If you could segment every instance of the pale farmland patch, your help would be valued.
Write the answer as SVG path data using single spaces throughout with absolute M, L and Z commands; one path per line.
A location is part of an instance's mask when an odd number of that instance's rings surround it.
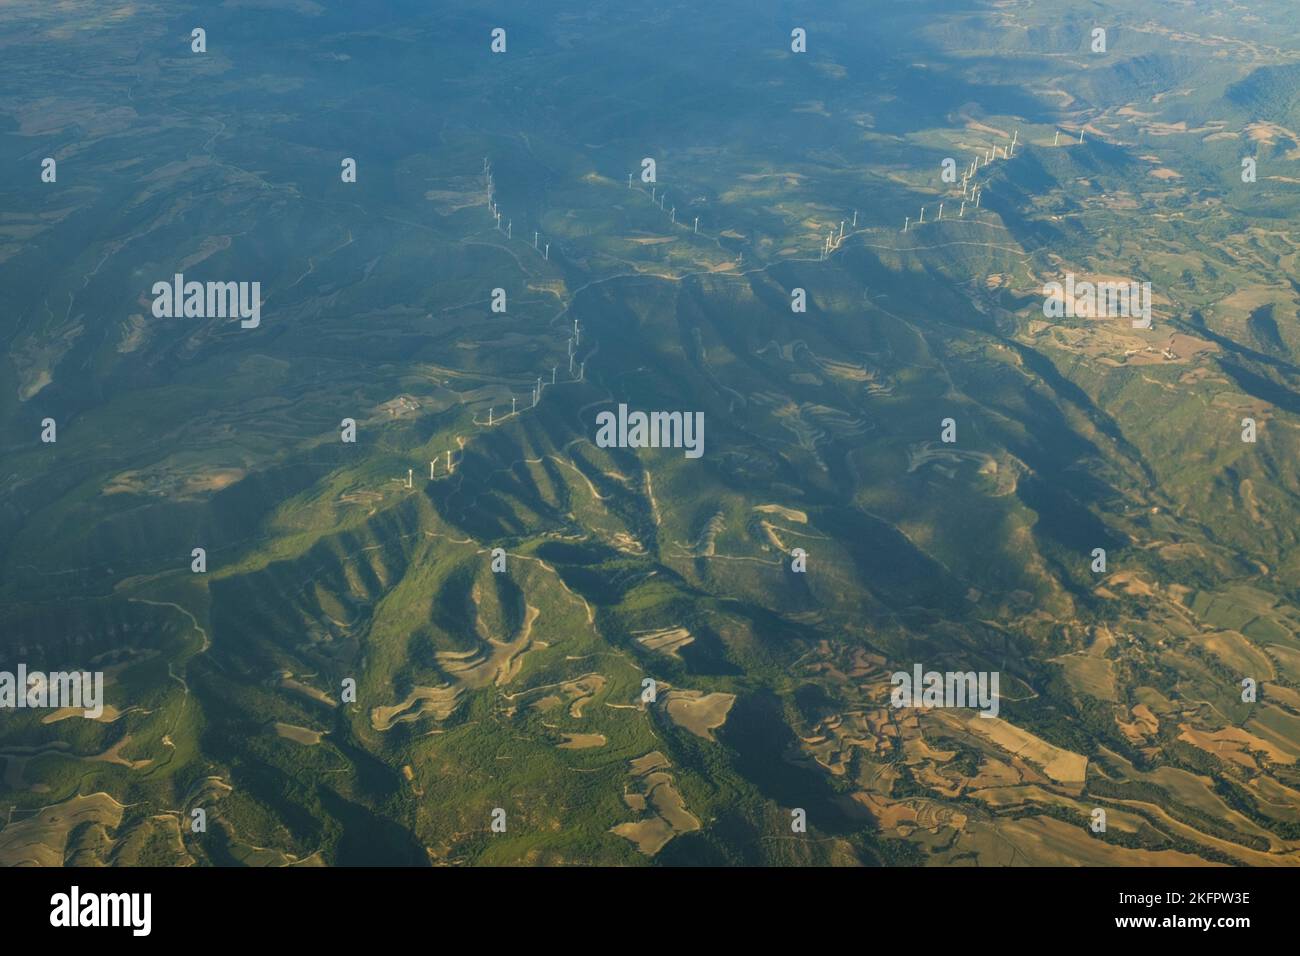
M 735 700 L 735 694 L 723 693 L 705 694 L 701 691 L 685 690 L 673 690 L 664 695 L 664 703 L 666 711 L 673 722 L 698 736 L 708 740 L 714 740 L 713 731 L 723 725 Z

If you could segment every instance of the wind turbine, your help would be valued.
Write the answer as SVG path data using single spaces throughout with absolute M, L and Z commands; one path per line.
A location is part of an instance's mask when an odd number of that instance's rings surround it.
M 959 218 L 964 218 L 964 209 L 967 202 L 963 199 L 959 212 Z
M 857 219 L 858 213 L 856 209 L 853 212 L 852 227 L 856 229 Z
M 699 218 L 698 216 L 694 218 L 694 233 L 698 235 L 698 222 Z
M 908 226 L 910 222 L 910 217 L 905 217 L 905 224 L 903 232 L 906 233 L 908 230 Z
M 1052 145 L 1056 146 L 1059 145 L 1059 133 L 1060 133 L 1059 129 L 1055 131 L 1054 144 Z
M 544 255 L 544 259 L 548 261 L 549 259 L 549 242 L 545 246 Z
M 920 217 L 919 219 L 919 223 L 923 224 L 924 220 L 924 207 L 921 207 Z

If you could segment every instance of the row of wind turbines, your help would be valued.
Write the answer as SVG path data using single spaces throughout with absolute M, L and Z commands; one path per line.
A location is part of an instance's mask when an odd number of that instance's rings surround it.
M 573 333 L 568 340 L 569 373 L 572 381 L 585 381 L 585 361 L 577 361 L 576 352 L 581 340 L 581 328 L 578 320 L 574 318 Z M 494 199 L 494 181 L 489 157 L 484 157 L 483 172 L 489 208 L 496 220 L 496 228 L 500 230 L 501 213 Z M 541 399 L 542 392 L 546 384 L 540 375 L 531 391 L 531 400 L 529 408 L 535 407 Z M 544 260 L 549 261 L 549 242 L 539 245 L 539 232 L 535 231 L 533 247 L 542 251 Z M 491 426 L 504 419 L 496 420 L 494 414 L 494 407 L 489 407 L 487 425 Z M 517 398 L 511 395 L 511 416 L 518 414 Z M 552 368 L 551 385 L 557 384 L 558 366 Z M 512 220 L 507 220 L 506 236 L 509 240 L 512 236 Z M 575 362 L 578 367 L 575 375 Z
M 657 185 L 650 188 L 650 199 L 653 206 L 658 199 L 657 205 L 660 210 L 668 212 L 671 224 L 676 225 L 676 210 L 675 206 L 666 209 L 667 192 L 659 193 Z M 694 235 L 699 233 L 699 216 L 694 216 L 692 231 Z M 633 173 L 628 173 L 628 189 L 633 189 Z
M 494 406 L 489 406 L 486 422 L 473 418 L 474 425 L 493 427 L 538 405 L 546 387 L 558 385 L 558 366 L 551 368 L 550 383 L 546 382 L 543 376 L 538 376 L 530 392 L 528 405 L 520 409 L 518 397 L 512 394 L 510 398 L 511 408 L 509 413 L 497 419 Z M 505 232 L 507 240 L 512 239 L 512 220 L 507 219 L 505 230 L 501 229 L 502 212 L 495 200 L 495 184 L 489 158 L 485 157 L 482 171 L 488 208 L 497 230 Z M 570 381 L 580 382 L 585 380 L 585 360 L 579 360 L 577 356 L 581 342 L 582 328 L 576 317 L 573 322 L 573 330 L 567 341 Z M 449 477 L 455 473 L 453 450 L 447 449 L 444 454 L 429 461 L 429 481 L 438 478 L 438 460 L 445 457 L 444 476 Z M 542 253 L 544 260 L 549 261 L 549 243 L 540 243 L 539 233 L 535 231 L 533 247 Z M 414 468 L 408 470 L 404 486 L 409 489 L 413 488 Z
M 963 172 L 961 183 L 962 190 L 958 219 L 964 219 L 967 204 L 978 210 L 981 206 L 983 192 L 988 183 L 979 183 L 979 172 L 998 161 L 1014 159 L 1019 133 L 1018 128 L 1013 131 L 1012 142 L 1006 146 L 992 145 L 981 153 L 977 152 Z M 825 260 L 842 245 L 846 237 L 846 227 L 857 229 L 859 212 L 855 208 L 850 219 L 840 220 L 838 231 L 832 228 L 823 242 L 819 258 Z M 575 318 L 573 332 L 567 341 L 570 381 L 585 381 L 585 361 L 579 362 L 575 356 L 581 335 L 579 323 Z M 502 213 L 495 200 L 494 179 L 489 158 L 484 157 L 483 173 L 488 207 L 495 220 L 495 227 L 501 232 Z M 667 193 L 659 191 L 658 185 L 652 185 L 649 192 L 650 203 L 668 214 L 671 225 L 677 225 L 676 206 L 667 206 Z M 552 386 L 558 384 L 558 366 L 552 368 L 550 383 L 540 375 L 531 389 L 529 408 L 536 408 L 548 383 Z M 492 427 L 520 413 L 517 397 L 512 395 L 510 413 L 499 419 L 495 417 L 495 407 L 489 407 L 486 423 L 475 419 L 475 424 Z M 533 247 L 542 253 L 544 260 L 549 260 L 549 243 L 541 244 L 539 233 L 535 231 Z M 449 449 L 446 453 L 448 475 L 453 472 L 452 453 Z M 942 221 L 945 203 L 939 202 L 935 222 Z M 505 231 L 507 240 L 512 238 L 512 220 L 507 219 Z M 922 206 L 916 225 L 924 225 L 926 208 Z M 695 216 L 692 223 L 692 234 L 699 233 L 699 217 Z M 436 477 L 436 460 L 430 462 L 430 479 Z M 627 189 L 634 188 L 634 173 L 628 173 Z M 903 233 L 913 227 L 910 216 L 905 218 Z M 1058 128 L 1053 145 L 1059 145 L 1060 133 Z M 1078 142 L 1082 144 L 1084 132 L 1081 127 Z M 412 476 L 408 470 L 408 488 Z
M 980 208 L 983 192 L 987 185 L 978 181 L 980 169 L 985 169 L 1000 159 L 1007 160 L 1014 158 L 1019 132 L 1016 128 L 1010 145 L 1004 146 L 994 145 L 975 155 L 963 172 L 961 183 L 962 191 L 958 219 L 964 219 L 967 205 L 972 204 L 974 209 Z M 513 221 L 507 218 L 505 229 L 501 229 L 502 213 L 495 199 L 495 182 L 489 157 L 484 157 L 482 173 L 484 180 L 487 206 L 494 219 L 495 229 L 505 232 L 507 240 L 512 239 Z M 581 341 L 581 329 L 578 320 L 574 318 L 573 331 L 567 342 L 570 382 L 585 381 L 585 361 L 577 360 L 577 350 Z M 854 209 L 850 220 L 840 220 L 838 231 L 832 228 L 823 242 L 819 258 L 825 260 L 842 245 L 846 237 L 846 225 L 857 231 L 859 210 Z M 540 375 L 531 389 L 529 409 L 537 406 L 546 387 L 558 384 L 558 366 L 552 368 L 550 383 Z M 495 407 L 490 405 L 486 422 L 474 419 L 474 424 L 492 427 L 520 414 L 517 396 L 511 395 L 511 412 L 499 419 L 495 417 Z M 657 185 L 652 185 L 649 195 L 651 203 L 668 214 L 671 224 L 676 225 L 676 206 L 667 207 L 667 194 L 659 192 Z M 549 261 L 549 242 L 541 243 L 539 231 L 534 231 L 533 249 L 542 253 L 544 261 Z M 446 472 L 448 476 L 454 473 L 453 450 L 445 451 Z M 437 477 L 437 458 L 429 462 L 431 481 Z M 939 202 L 935 222 L 942 221 L 945 203 Z M 926 208 L 922 205 L 916 226 L 924 225 Z M 699 216 L 694 216 L 691 234 L 699 234 Z M 910 216 L 905 218 L 903 232 L 908 232 L 913 226 Z M 413 469 L 408 469 L 406 488 L 412 488 Z M 1052 146 L 1060 145 L 1060 132 L 1057 128 Z M 1084 129 L 1080 128 L 1077 143 L 1082 144 L 1084 140 Z M 633 188 L 633 173 L 628 173 L 628 190 Z
M 1011 143 L 1007 146 L 994 145 L 981 154 L 976 153 L 970 165 L 964 170 L 962 180 L 962 199 L 958 217 L 963 219 L 967 203 L 973 203 L 973 208 L 979 208 L 983 191 L 988 181 L 981 185 L 977 180 L 980 169 L 987 167 L 999 159 L 1008 160 L 1014 157 L 1015 148 L 1018 143 L 1018 129 L 1015 129 Z M 922 206 L 916 226 L 924 224 L 926 207 Z M 941 202 L 938 207 L 938 213 L 935 221 L 942 221 L 945 203 Z M 902 232 L 907 232 L 912 224 L 910 216 L 906 218 Z M 1059 146 L 1061 131 L 1056 129 L 1053 146 Z M 1084 141 L 1084 129 L 1080 127 L 1077 143 L 1081 145 Z
M 994 145 L 981 153 L 977 152 L 969 165 L 964 169 L 961 183 L 962 195 L 958 218 L 963 220 L 967 203 L 973 203 L 973 208 L 980 208 L 982 200 L 982 193 L 988 181 L 981 185 L 978 181 L 979 170 L 988 167 L 999 159 L 1008 160 L 1014 157 L 1014 151 L 1018 141 L 1018 129 L 1015 129 L 1011 143 L 1007 146 Z M 940 202 L 935 222 L 942 221 L 945 203 Z M 920 210 L 917 226 L 924 224 L 926 207 L 922 206 Z M 911 225 L 910 216 L 905 218 L 903 232 L 907 233 Z
M 571 383 L 585 381 L 585 360 L 577 360 L 577 349 L 580 345 L 582 330 L 579 321 L 575 318 L 573 324 L 573 333 L 568 339 L 568 369 Z M 534 408 L 540 403 L 545 387 L 558 385 L 558 365 L 551 369 L 550 383 L 544 382 L 544 376 L 538 376 L 530 392 L 530 403 L 525 409 Z M 495 416 L 495 406 L 489 406 L 487 422 L 474 420 L 475 424 L 490 427 L 505 421 L 510 417 L 520 414 L 516 396 L 511 395 L 511 412 L 498 420 Z
M 512 220 L 507 219 L 505 230 L 501 230 L 502 213 L 494 198 L 494 191 L 495 183 L 489 159 L 484 157 L 483 175 L 485 182 L 486 201 L 490 212 L 494 217 L 496 230 L 505 232 L 507 240 L 512 239 Z M 549 260 L 549 242 L 540 245 L 540 235 L 539 231 L 534 231 L 533 249 L 542 252 L 544 260 Z

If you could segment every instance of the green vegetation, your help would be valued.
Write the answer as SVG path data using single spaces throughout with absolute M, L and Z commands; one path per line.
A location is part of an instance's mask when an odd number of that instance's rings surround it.
M 203 8 L 213 52 L 197 57 L 176 41 L 177 13 L 151 0 L 64 37 L 57 4 L 6 4 L 7 68 L 49 97 L 0 109 L 0 146 L 25 172 L 1 187 L 0 257 L 6 361 L 0 364 L 0 665 L 103 670 L 109 711 L 98 721 L 22 710 L 0 714 L 0 862 L 262 865 L 929 865 L 1293 863 L 1300 858 L 1300 523 L 1300 366 L 1296 24 L 1289 0 L 1261 0 L 1250 16 L 1151 0 L 1099 6 L 1111 49 L 1087 52 L 1093 18 L 1065 0 L 992 7 L 928 0 L 863 9 L 848 0 L 819 7 L 806 56 L 789 53 L 786 26 L 729 3 L 657 10 L 691 27 L 667 31 L 634 9 L 513 9 L 509 55 L 491 56 L 471 5 L 436 19 L 411 0 L 375 12 L 344 4 Z M 891 672 L 924 668 L 1000 674 L 999 721 L 889 706 Z M 148 288 L 174 274 L 263 284 L 263 325 L 151 316 Z M 596 446 L 595 413 L 614 405 L 704 413 L 705 455 Z M 1066 275 L 1151 282 L 1154 328 L 1111 317 L 1045 318 L 1042 285 Z M 979 209 L 937 173 L 1016 137 L 1015 155 L 979 167 Z M 40 183 L 33 157 L 59 156 L 58 183 Z M 1103 836 L 1086 830 L 1095 805 L 1118 820 Z M 46 820 L 49 807 L 78 808 L 76 826 Z M 342 157 L 358 158 L 357 183 L 339 181 Z M 58 421 L 58 442 L 38 442 L 45 417 Z M 655 157 L 655 183 L 626 178 Z M 1258 160 L 1257 181 L 1241 181 L 1241 158 Z

